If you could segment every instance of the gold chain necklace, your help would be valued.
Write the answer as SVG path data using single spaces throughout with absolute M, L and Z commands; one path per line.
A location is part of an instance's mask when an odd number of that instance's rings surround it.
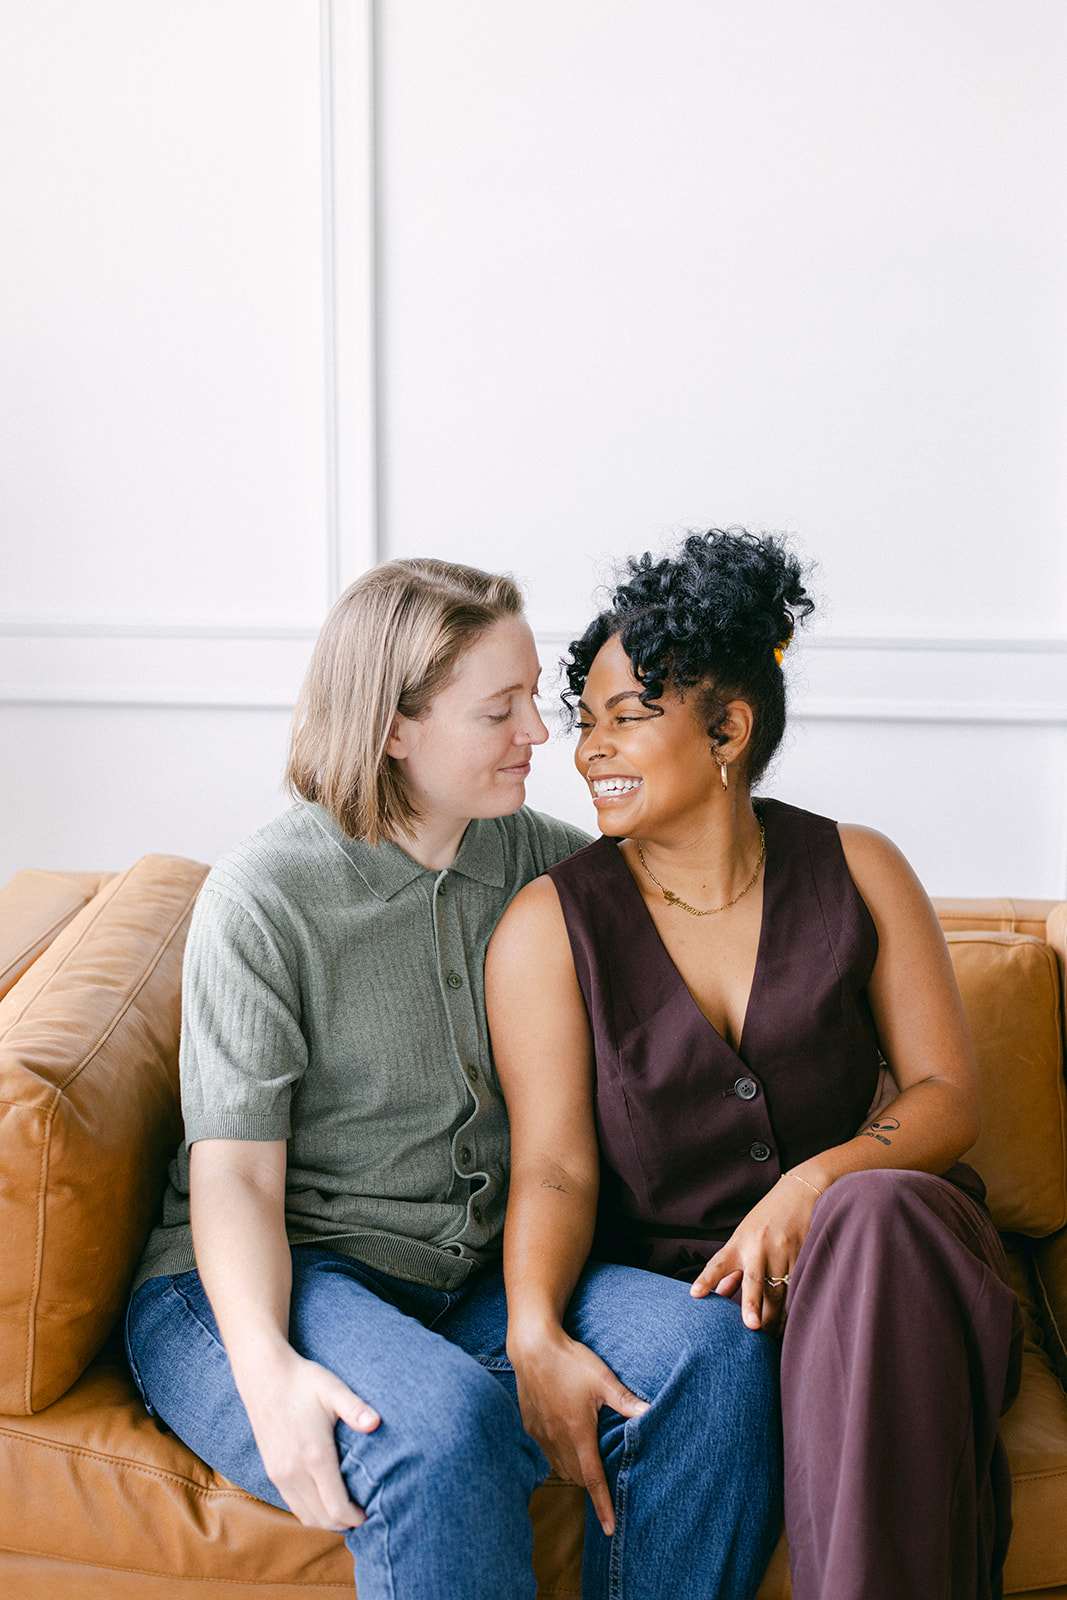
M 699 910 L 690 905 L 662 884 L 648 865 L 639 840 L 634 840 L 641 864 L 645 871 L 660 890 L 669 905 L 674 905 L 694 916 L 703 916 L 717 914 L 728 909 L 738 902 L 755 884 L 765 857 L 765 831 L 762 818 L 758 818 L 761 842 L 759 854 L 753 874 L 744 887 L 732 899 L 721 906 L 704 910 Z

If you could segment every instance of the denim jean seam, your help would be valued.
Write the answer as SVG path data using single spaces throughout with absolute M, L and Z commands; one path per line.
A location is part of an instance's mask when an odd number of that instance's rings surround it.
M 635 1419 L 631 1419 L 624 1426 L 625 1449 L 616 1479 L 615 1504 L 615 1529 L 612 1539 L 609 1561 L 609 1595 L 612 1600 L 625 1600 L 622 1587 L 622 1572 L 624 1560 L 624 1551 L 629 1472 L 638 1455 Z
M 165 1293 L 172 1294 L 181 1300 L 189 1315 L 216 1348 L 222 1352 L 228 1362 L 229 1358 L 222 1340 L 218 1333 L 205 1323 L 198 1311 L 179 1285 L 179 1278 L 187 1275 L 183 1274 L 172 1278 Z
M 345 1484 L 356 1503 L 364 1509 L 367 1520 L 357 1528 L 350 1529 L 344 1542 L 355 1560 L 357 1545 L 362 1542 L 361 1536 L 371 1517 L 375 1516 L 379 1519 L 382 1530 L 383 1558 L 383 1574 L 388 1586 L 388 1595 L 394 1600 L 396 1594 L 393 1573 L 394 1564 L 390 1549 L 392 1526 L 381 1507 L 386 1481 L 373 1476 L 353 1452 L 353 1447 L 349 1446 L 338 1461 Z M 355 1494 L 345 1474 L 346 1463 L 355 1476 L 359 1476 L 372 1489 L 369 1495 L 362 1495 L 362 1485 Z M 376 1496 L 379 1510 L 373 1512 L 366 1509 Z
M 134 1301 L 135 1295 L 127 1307 L 126 1313 L 123 1320 L 123 1341 L 126 1358 L 135 1386 L 149 1415 L 155 1418 L 157 1413 L 148 1398 L 143 1380 L 131 1347 L 130 1334 L 130 1317 Z
M 485 1371 L 492 1372 L 512 1373 L 512 1364 L 508 1357 L 504 1356 L 489 1356 L 476 1358 Z

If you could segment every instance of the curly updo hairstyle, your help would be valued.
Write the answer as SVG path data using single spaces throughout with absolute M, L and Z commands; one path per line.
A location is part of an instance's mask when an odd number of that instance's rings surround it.
M 782 668 L 775 652 L 789 642 L 796 623 L 805 621 L 815 607 L 803 584 L 804 568 L 780 535 L 758 535 L 734 528 L 689 535 L 676 555 L 656 560 L 650 552 L 627 561 L 628 579 L 614 589 L 611 606 L 595 618 L 581 638 L 571 644 L 564 668 L 569 686 L 563 696 L 573 719 L 595 654 L 617 635 L 643 688 L 640 698 L 646 704 L 661 698 L 666 684 L 683 693 L 696 689 L 698 713 L 714 746 L 727 742 L 722 726 L 728 702 L 743 699 L 753 710 L 754 724 L 745 759 L 749 785 L 756 785 L 780 743 L 785 727 L 785 688 Z

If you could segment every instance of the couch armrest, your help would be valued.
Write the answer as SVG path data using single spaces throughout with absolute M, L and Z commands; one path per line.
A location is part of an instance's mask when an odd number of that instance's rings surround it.
M 0 1186 L 0 1411 L 25 1416 L 46 1407 L 70 1386 L 93 1357 L 118 1316 L 164 1184 L 168 1162 L 181 1138 L 177 1072 L 182 954 L 191 908 L 208 868 L 179 857 L 147 857 L 105 887 L 67 926 L 0 1004 L 0 1164 L 5 1180 Z
M 0 892 L 0 1000 L 5 995 L 62 930 L 113 875 L 108 873 L 66 873 L 31 870 L 19 871 Z
M 1051 908 L 1046 921 L 1045 937 L 1047 942 L 1056 952 L 1060 967 L 1061 979 L 1064 978 L 1067 961 L 1067 902 L 1060 902 Z

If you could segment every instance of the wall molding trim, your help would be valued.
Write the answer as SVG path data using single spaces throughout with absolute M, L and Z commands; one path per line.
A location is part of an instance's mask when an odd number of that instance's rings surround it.
M 319 0 L 322 151 L 322 247 L 324 343 L 327 599 L 331 602 L 360 571 L 375 563 L 380 542 L 377 400 L 376 182 L 374 0 Z
M 890 635 L 885 636 L 821 634 L 799 638 L 794 648 L 799 652 L 813 650 L 898 651 L 902 652 L 1003 653 L 1027 654 L 1032 653 L 1067 654 L 1067 637 L 975 637 Z M 565 647 L 584 627 L 584 620 L 568 630 L 540 626 L 533 620 L 532 625 L 538 638 L 544 642 Z M 0 618 L 0 631 L 4 624 Z
M 319 626 L 309 623 L 274 623 L 252 624 L 232 622 L 209 623 L 114 619 L 26 619 L 0 617 L 0 638 L 125 638 L 168 639 L 224 639 L 228 640 L 267 639 L 287 640 L 299 638 L 314 641 Z
M 797 641 L 786 657 L 791 716 L 800 721 L 841 721 L 913 723 L 1067 725 L 1067 638 L 1031 638 L 873 637 L 821 635 Z M 534 629 L 547 658 L 556 657 L 577 633 Z
M 0 622 L 0 703 L 14 704 L 223 709 L 292 709 L 318 629 L 305 623 L 268 625 L 142 623 L 111 620 L 70 622 Z
M 0 703 L 270 709 L 292 709 L 318 629 L 312 621 L 206 622 L 95 618 L 0 617 Z M 1067 726 L 1067 639 L 855 638 L 837 635 L 800 641 L 787 655 L 791 713 L 797 720 Z M 574 632 L 534 628 L 546 673 L 546 693 L 551 697 L 553 668 Z
M 801 720 L 1067 726 L 1067 639 L 890 638 L 864 639 L 840 636 L 808 641 L 799 646 L 788 675 L 794 714 Z
M 1039 653 L 1067 655 L 1067 637 L 1057 638 L 957 638 L 949 636 L 887 636 L 883 637 L 828 635 L 805 640 L 802 648 L 867 651 L 879 651 L 1024 654 Z

